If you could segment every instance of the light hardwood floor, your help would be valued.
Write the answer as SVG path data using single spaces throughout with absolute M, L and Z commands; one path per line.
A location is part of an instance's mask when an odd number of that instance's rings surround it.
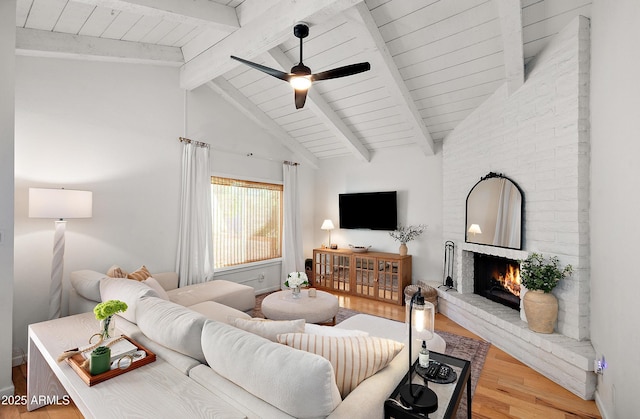
M 506 353 L 492 345 L 488 353 L 473 399 L 473 419 L 522 418 L 543 418 L 547 419 L 566 418 L 602 418 L 594 402 L 583 400 L 529 368 Z M 359 297 L 337 294 L 341 307 L 404 322 L 405 307 L 392 304 L 379 302 Z M 0 406 L 0 418 L 57 419 L 73 419 L 82 417 L 76 407 L 72 406 L 49 406 L 28 413 L 23 406 Z M 436 329 L 476 339 L 480 338 L 441 314 L 436 314 Z M 13 368 L 13 378 L 17 396 L 26 394 L 26 365 Z

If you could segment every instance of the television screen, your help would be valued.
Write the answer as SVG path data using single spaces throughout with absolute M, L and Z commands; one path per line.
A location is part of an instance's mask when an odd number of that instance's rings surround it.
M 339 194 L 339 218 L 340 228 L 349 229 L 394 230 L 397 228 L 397 214 L 396 191 L 391 191 L 387 192 L 355 193 Z

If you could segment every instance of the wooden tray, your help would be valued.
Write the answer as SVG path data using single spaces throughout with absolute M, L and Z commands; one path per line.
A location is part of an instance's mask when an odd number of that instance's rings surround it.
M 146 356 L 142 359 L 134 362 L 126 369 L 121 369 L 117 368 L 97 375 L 91 375 L 89 371 L 80 366 L 86 361 L 82 354 L 77 354 L 72 357 L 66 359 L 67 363 L 73 368 L 80 377 L 87 385 L 92 386 L 99 383 L 120 375 L 148 364 L 156 360 L 156 355 L 148 349 L 125 335 L 124 338 L 136 346 L 140 350 L 145 350 Z

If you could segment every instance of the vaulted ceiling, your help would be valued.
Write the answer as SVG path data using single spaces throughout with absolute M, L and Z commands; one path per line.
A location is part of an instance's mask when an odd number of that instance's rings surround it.
M 441 141 L 471 112 L 506 81 L 512 93 L 523 83 L 526 63 L 544 47 L 548 40 L 577 15 L 590 16 L 591 0 L 188 0 L 17 0 L 17 54 L 147 63 L 180 67 L 180 85 L 188 90 L 206 86 L 222 96 L 307 162 L 316 167 L 320 159 L 351 154 L 366 162 L 377 149 L 417 144 L 426 155 L 434 154 L 434 142 Z M 304 63 L 315 72 L 363 61 L 371 62 L 371 71 L 343 78 L 316 82 L 311 88 L 304 109 L 295 110 L 291 86 L 229 58 L 234 55 L 271 67 L 287 71 L 298 62 L 298 39 L 293 36 L 292 27 L 301 20 L 310 26 L 310 35 L 304 41 Z

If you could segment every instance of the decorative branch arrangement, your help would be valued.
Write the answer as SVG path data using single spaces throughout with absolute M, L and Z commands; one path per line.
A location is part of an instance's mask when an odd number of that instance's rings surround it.
M 414 225 L 416 226 L 411 225 L 406 227 L 400 226 L 396 230 L 389 232 L 390 236 L 402 244 L 406 244 L 406 243 L 415 239 L 423 233 L 426 228 L 426 225 Z

